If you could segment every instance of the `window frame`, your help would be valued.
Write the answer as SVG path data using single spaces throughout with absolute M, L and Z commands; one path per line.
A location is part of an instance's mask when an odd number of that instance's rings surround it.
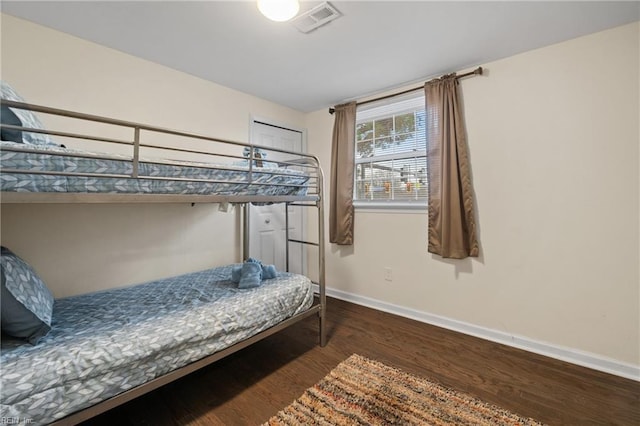
M 356 114 L 354 153 L 353 205 L 355 209 L 362 211 L 369 209 L 373 210 L 402 211 L 426 210 L 428 205 L 428 185 L 427 162 L 426 129 L 426 113 L 424 92 L 412 93 L 401 95 L 386 99 L 380 102 L 372 103 L 363 108 L 359 107 Z M 420 170 L 424 170 L 424 182 L 420 182 L 425 186 L 426 194 L 422 195 L 423 199 L 414 201 L 400 200 L 368 200 L 361 198 L 357 198 L 358 192 L 358 184 L 363 182 L 358 180 L 358 164 L 373 164 L 372 158 L 375 162 L 388 161 L 409 161 L 419 159 L 424 159 L 424 167 Z M 425 128 L 420 130 L 414 127 L 413 133 L 418 135 L 413 137 L 424 137 L 423 149 L 394 153 L 389 153 L 359 158 L 358 142 L 370 140 L 373 145 L 376 141 L 375 128 L 375 122 L 391 118 L 393 126 L 390 130 L 390 135 L 381 136 L 380 139 L 387 137 L 395 137 L 396 117 L 409 113 L 422 112 L 422 122 Z M 357 136 L 358 126 L 367 122 L 373 122 L 371 139 L 358 140 Z M 391 193 L 396 190 L 396 178 L 392 178 L 392 183 L 390 187 Z M 418 123 L 416 115 L 414 125 Z

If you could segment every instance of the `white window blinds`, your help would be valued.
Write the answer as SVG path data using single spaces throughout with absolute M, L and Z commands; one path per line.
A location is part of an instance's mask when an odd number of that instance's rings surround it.
M 354 206 L 359 207 L 426 207 L 427 197 L 426 140 L 424 94 L 418 91 L 358 107 L 356 117 L 354 192 Z

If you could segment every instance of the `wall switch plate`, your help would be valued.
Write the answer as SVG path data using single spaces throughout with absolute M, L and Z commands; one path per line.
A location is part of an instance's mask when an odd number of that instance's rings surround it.
M 384 270 L 384 279 L 387 281 L 391 281 L 393 280 L 392 269 L 389 267 L 385 267 Z

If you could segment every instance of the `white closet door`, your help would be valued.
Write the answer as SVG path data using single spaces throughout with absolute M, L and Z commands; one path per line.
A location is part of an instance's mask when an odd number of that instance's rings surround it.
M 249 234 L 250 256 L 262 260 L 263 264 L 274 264 L 280 272 L 286 270 L 285 208 L 285 204 L 274 204 L 267 206 L 250 206 L 250 230 Z M 266 124 L 258 121 L 252 121 L 252 143 L 299 152 L 303 152 L 303 134 L 299 131 Z M 304 207 L 289 207 L 289 228 L 290 238 L 303 240 Z M 291 243 L 289 247 L 290 251 L 289 262 L 289 272 L 304 273 L 303 254 L 303 246 L 298 243 Z M 278 159 L 276 153 L 269 153 L 265 161 Z

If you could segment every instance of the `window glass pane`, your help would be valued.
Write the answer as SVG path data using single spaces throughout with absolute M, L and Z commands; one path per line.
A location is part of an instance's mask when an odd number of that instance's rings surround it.
M 425 157 L 418 157 L 409 159 L 395 160 L 394 164 L 396 169 L 400 171 L 396 183 L 394 194 L 394 199 L 401 201 L 412 201 L 420 199 L 421 197 L 426 199 L 427 193 L 426 176 Z
M 376 138 L 374 146 L 375 144 L 374 154 L 375 156 L 388 155 L 393 153 L 394 145 L 394 137 L 386 137 L 384 138 Z
M 401 203 L 414 203 L 418 205 L 425 205 L 427 200 L 426 145 L 424 98 L 417 94 L 413 100 L 404 98 L 401 102 L 390 101 L 384 105 L 366 109 L 357 113 L 356 134 L 356 164 L 354 180 L 354 200 L 366 203 L 380 203 L 392 206 L 394 202 Z
M 390 118 L 386 118 L 380 119 L 375 121 L 375 130 L 374 128 L 376 138 L 390 136 L 392 135 L 393 127 L 393 117 L 388 117 Z
M 416 140 L 417 136 L 416 133 L 412 133 L 406 134 L 400 136 L 396 136 L 395 153 L 410 153 L 416 151 Z
M 374 154 L 374 150 L 373 141 L 371 140 L 367 140 L 365 141 L 356 143 L 356 158 L 366 158 L 370 157 Z
M 424 110 L 416 111 L 415 115 L 417 135 L 416 140 L 416 149 L 421 150 L 426 150 L 426 115 Z
M 405 113 L 407 114 L 398 115 L 394 117 L 395 125 L 395 134 L 400 135 L 415 132 L 415 115 L 412 111 L 411 113 Z
M 356 164 L 355 175 L 355 187 L 356 199 L 362 200 L 370 198 L 370 194 L 371 170 L 370 163 Z
M 360 123 L 356 125 L 356 141 L 361 141 L 373 138 L 373 121 L 367 121 L 369 122 Z
M 392 200 L 393 178 L 393 170 L 392 161 L 379 161 L 371 163 L 371 176 L 370 199 L 377 201 L 386 200 Z

